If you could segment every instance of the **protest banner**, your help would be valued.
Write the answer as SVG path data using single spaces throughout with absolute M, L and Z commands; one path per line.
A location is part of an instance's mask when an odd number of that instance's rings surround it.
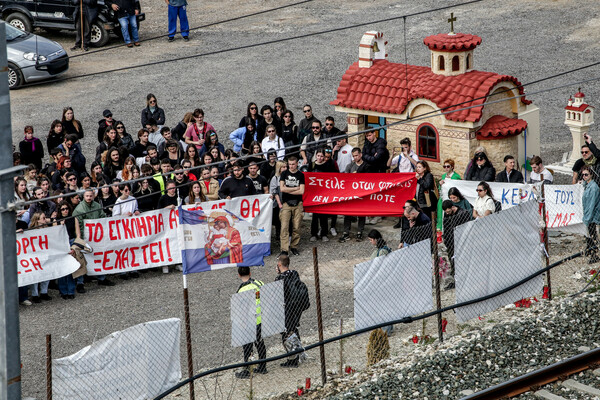
M 86 242 L 93 248 L 93 252 L 85 255 L 87 263 L 88 275 L 96 275 L 111 274 L 132 271 L 181 263 L 181 257 L 178 244 L 177 235 L 178 217 L 176 209 L 162 209 L 131 216 L 122 216 L 107 218 L 85 220 L 84 234 Z
M 548 229 L 573 233 L 586 234 L 586 228 L 582 221 L 583 215 L 582 197 L 583 191 L 582 185 L 545 185 L 546 219 Z M 500 201 L 504 210 L 529 200 L 536 199 L 540 194 L 539 184 L 525 184 L 488 182 L 496 200 Z M 456 187 L 466 199 L 473 205 L 477 197 L 476 188 L 479 182 L 474 181 L 446 180 L 442 188 L 442 195 L 444 200 L 448 199 L 448 192 L 451 187 Z M 521 189 L 521 197 L 519 200 L 519 189 Z
M 417 181 L 414 173 L 395 173 L 391 174 L 377 173 L 305 173 L 305 191 L 303 197 L 303 205 L 306 212 L 352 216 L 398 216 L 403 214 L 403 207 L 406 201 L 415 197 L 416 185 Z
M 78 399 L 95 400 L 118 399 L 151 399 L 173 386 L 181 379 L 180 352 L 180 319 L 172 318 L 144 323 L 111 334 L 69 356 L 52 361 L 53 400 L 73 400 Z
M 65 276 L 74 272 L 79 268 L 79 264 L 76 259 L 69 254 L 70 249 L 68 233 L 64 225 L 46 228 L 29 230 L 23 233 L 17 233 L 16 238 L 17 263 L 18 279 L 18 286 L 21 287 L 40 282 L 56 279 Z
M 501 202 L 503 210 L 507 209 L 529 200 L 537 198 L 532 184 L 505 183 L 487 182 L 491 189 L 495 200 Z M 473 205 L 478 195 L 476 189 L 479 183 L 478 181 L 451 180 L 447 180 L 441 187 L 443 200 L 448 199 L 448 190 L 452 187 L 456 187 L 467 201 Z M 519 197 L 519 190 L 521 190 L 521 194 Z
M 230 200 L 217 201 L 202 203 L 197 206 L 182 207 L 179 211 L 180 223 L 180 244 L 184 274 L 207 271 L 231 267 L 264 265 L 263 257 L 270 255 L 270 248 L 273 202 L 269 195 L 258 195 L 235 198 Z

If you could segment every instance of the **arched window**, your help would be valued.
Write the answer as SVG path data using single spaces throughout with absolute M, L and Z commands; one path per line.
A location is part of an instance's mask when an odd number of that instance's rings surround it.
M 452 59 L 452 71 L 459 71 L 460 67 L 459 58 L 458 56 L 454 56 Z
M 426 123 L 421 125 L 418 129 L 417 134 L 417 151 L 419 158 L 422 158 L 430 160 L 439 160 L 438 147 L 438 134 L 436 130 L 432 125 Z
M 567 119 L 571 119 L 571 113 L 569 110 L 567 113 Z
M 438 58 L 438 68 L 440 71 L 444 71 L 445 69 L 445 63 L 444 56 L 440 55 Z
M 471 68 L 471 59 L 472 55 L 470 54 L 467 55 L 466 64 L 466 68 L 467 70 Z

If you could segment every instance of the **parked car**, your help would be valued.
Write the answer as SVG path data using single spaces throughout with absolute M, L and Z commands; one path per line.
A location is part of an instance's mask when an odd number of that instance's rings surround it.
M 59 30 L 75 30 L 75 22 L 73 15 L 76 7 L 71 0 L 0 0 L 0 17 L 9 24 L 25 32 L 30 32 L 37 27 L 52 31 Z M 91 24 L 91 45 L 97 47 L 103 46 L 108 42 L 110 31 L 122 38 L 120 25 L 112 9 L 102 0 L 98 0 L 99 13 L 97 19 Z M 137 16 L 138 26 L 145 18 L 145 13 L 141 13 Z
M 52 78 L 64 73 L 69 68 L 69 58 L 67 53 L 61 45 L 55 42 L 37 35 L 21 31 L 6 23 L 5 24 L 8 65 L 8 72 L 9 88 L 13 89 L 17 88 L 23 84 Z

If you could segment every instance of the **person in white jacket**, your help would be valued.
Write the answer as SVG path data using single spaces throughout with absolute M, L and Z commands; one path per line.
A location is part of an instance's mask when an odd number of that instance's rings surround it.
M 261 146 L 265 158 L 267 159 L 267 152 L 272 149 L 276 151 L 278 160 L 283 160 L 285 156 L 285 146 L 284 142 L 277 134 L 276 128 L 273 124 L 266 126 L 266 130 L 267 136 L 263 140 Z

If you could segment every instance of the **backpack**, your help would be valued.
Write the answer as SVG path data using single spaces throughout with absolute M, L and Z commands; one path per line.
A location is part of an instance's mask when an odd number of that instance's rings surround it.
M 307 310 L 310 306 L 310 302 L 308 290 L 306 284 L 299 279 L 295 279 L 290 281 L 288 287 L 288 293 L 290 300 L 291 306 L 296 309 L 302 312 Z
M 495 211 L 494 212 L 496 213 L 502 211 L 502 205 L 500 201 L 494 200 Z

